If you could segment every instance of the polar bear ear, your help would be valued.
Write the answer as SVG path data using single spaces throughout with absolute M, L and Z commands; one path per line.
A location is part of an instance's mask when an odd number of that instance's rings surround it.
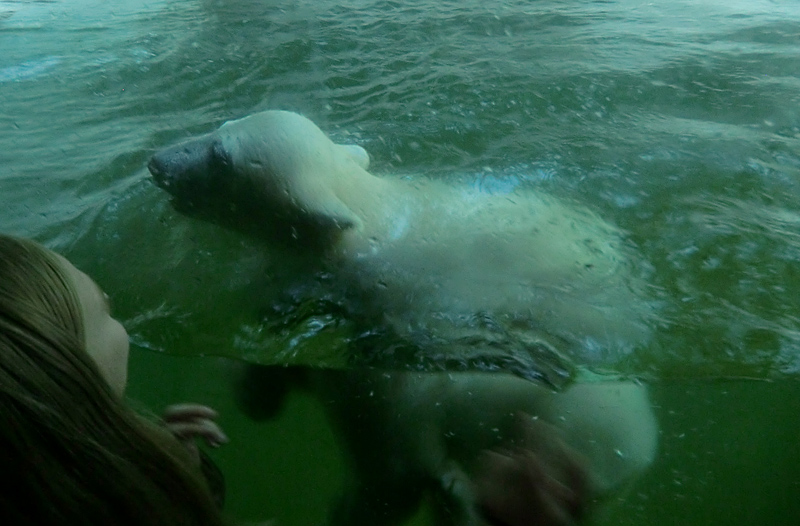
M 365 170 L 369 169 L 370 159 L 368 152 L 361 146 L 350 144 L 344 144 L 342 145 L 336 145 L 342 150 L 343 150 L 348 157 L 355 161 L 358 166 Z
M 322 193 L 316 192 L 301 192 L 297 203 L 304 216 L 312 223 L 324 229 L 337 229 L 341 231 L 352 229 L 361 229 L 363 225 L 362 219 L 346 205 L 330 190 Z

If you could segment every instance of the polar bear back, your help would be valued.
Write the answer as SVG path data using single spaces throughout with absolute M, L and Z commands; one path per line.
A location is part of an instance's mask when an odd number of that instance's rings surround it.
M 523 190 L 510 195 L 485 194 L 472 189 L 422 179 L 404 192 L 414 197 L 398 207 L 396 198 L 387 208 L 386 229 L 380 233 L 348 232 L 340 248 L 344 254 L 342 265 L 361 289 L 374 293 L 374 304 L 396 318 L 395 325 L 416 327 L 431 326 L 430 320 L 448 316 L 468 316 L 480 313 L 496 318 L 516 318 L 544 333 L 549 333 L 573 342 L 570 350 L 590 359 L 607 358 L 609 352 L 623 352 L 646 340 L 651 332 L 645 321 L 653 306 L 644 299 L 646 284 L 633 274 L 632 249 L 625 243 L 618 230 L 587 209 L 572 206 L 547 195 Z M 600 349 L 602 356 L 591 356 Z

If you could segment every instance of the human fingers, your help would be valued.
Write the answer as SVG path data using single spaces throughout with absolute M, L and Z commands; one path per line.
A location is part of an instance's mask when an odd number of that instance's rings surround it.
M 492 524 L 510 526 L 528 526 L 533 523 L 539 526 L 564 526 L 572 524 L 582 516 L 586 503 L 583 467 L 570 464 L 570 471 L 564 471 L 563 459 L 554 459 L 527 449 L 520 448 L 513 451 L 486 451 L 482 454 L 474 483 L 477 496 L 486 519 Z
M 547 474 L 539 463 L 527 461 L 521 453 L 502 453 L 494 451 L 485 451 L 481 458 L 479 474 L 475 481 L 476 491 L 483 514 L 490 524 L 501 526 L 526 526 L 533 524 L 549 526 L 567 524 L 564 514 L 553 496 Z
M 218 417 L 218 413 L 212 408 L 203 404 L 189 403 L 182 403 L 180 404 L 174 404 L 167 407 L 162 414 L 162 418 L 164 422 L 168 422 L 189 421 L 201 419 L 214 420 Z
M 197 418 L 189 420 L 174 420 L 166 423 L 166 426 L 172 434 L 182 441 L 186 441 L 198 438 L 203 438 L 210 446 L 217 447 L 230 441 L 219 425 L 212 420 L 205 418 Z
M 561 431 L 555 426 L 523 412 L 516 414 L 518 425 L 521 429 L 523 438 L 519 450 L 528 452 L 534 455 L 536 459 L 546 467 L 546 472 L 555 480 L 559 482 L 566 491 L 562 493 L 563 499 L 569 503 L 574 515 L 578 517 L 582 514 L 590 499 L 590 488 L 587 458 L 568 444 Z
M 535 495 L 538 502 L 538 510 L 529 506 L 526 512 L 525 520 L 522 524 L 528 524 L 532 522 L 538 525 L 557 526 L 571 525 L 581 517 L 585 503 L 573 485 L 573 480 L 565 475 L 562 467 L 557 462 L 530 451 L 523 451 L 515 455 L 519 472 L 517 478 L 521 498 L 523 489 L 527 490 L 528 495 Z M 530 515 L 533 511 L 537 513 L 536 520 L 532 521 Z

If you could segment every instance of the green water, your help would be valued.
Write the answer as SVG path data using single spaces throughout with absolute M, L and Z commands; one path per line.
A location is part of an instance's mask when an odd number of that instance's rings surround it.
M 262 308 L 260 285 L 269 286 L 269 260 L 260 245 L 245 237 L 178 215 L 150 180 L 144 165 L 155 150 L 238 117 L 269 108 L 292 109 L 308 116 L 338 141 L 359 143 L 371 153 L 373 172 L 460 179 L 509 178 L 586 206 L 626 231 L 638 249 L 662 309 L 653 342 L 615 367 L 650 379 L 662 431 L 661 455 L 652 470 L 603 520 L 610 524 L 796 524 L 800 509 L 800 2 L 755 0 L 429 2 L 425 1 L 125 1 L 0 2 L 0 230 L 38 239 L 69 257 L 107 290 L 133 338 L 131 396 L 155 407 L 188 396 L 220 406 L 236 443 L 218 454 L 231 484 L 230 510 L 245 518 L 281 517 L 281 524 L 309 524 L 319 517 L 338 482 L 340 462 L 315 403 L 297 394 L 282 421 L 256 426 L 235 413 L 221 363 L 204 355 L 252 358 Z

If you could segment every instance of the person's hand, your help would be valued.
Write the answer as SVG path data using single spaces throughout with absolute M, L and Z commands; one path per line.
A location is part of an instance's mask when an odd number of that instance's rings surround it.
M 196 442 L 197 438 L 205 440 L 207 444 L 213 447 L 217 447 L 228 442 L 228 438 L 215 421 L 219 414 L 215 410 L 205 405 L 187 403 L 172 405 L 166 408 L 162 416 L 162 420 L 166 428 L 185 446 L 192 456 L 199 464 L 199 454 Z
M 490 524 L 497 526 L 563 526 L 573 524 L 583 516 L 589 499 L 585 461 L 561 439 L 556 428 L 525 415 L 519 415 L 524 439 L 519 445 L 507 450 L 485 451 L 480 459 L 478 472 L 473 482 L 480 505 L 485 517 Z

